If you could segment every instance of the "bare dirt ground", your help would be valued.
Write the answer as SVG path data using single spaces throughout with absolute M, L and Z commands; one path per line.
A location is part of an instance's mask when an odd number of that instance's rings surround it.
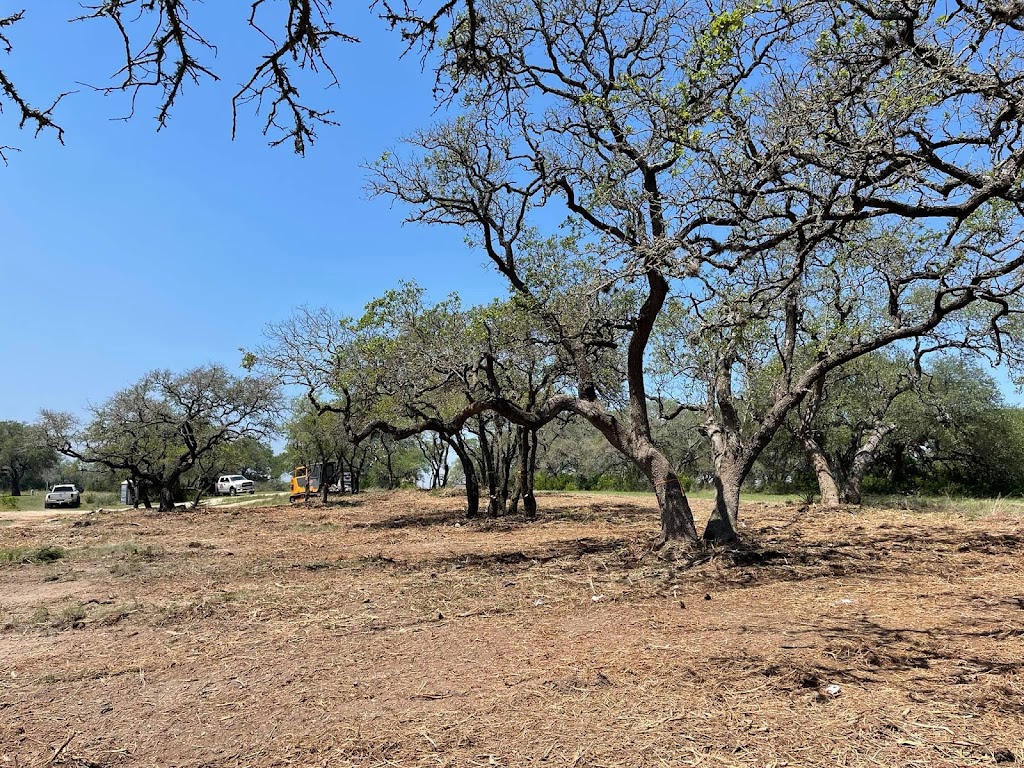
M 462 521 L 459 499 L 407 492 L 364 497 L 327 508 L 208 509 L 167 515 L 130 511 L 17 522 L 0 527 L 0 553 L 27 553 L 23 563 L 0 562 L 0 766 L 706 766 L 964 766 L 1024 761 L 1024 526 L 1020 517 L 998 514 L 981 519 L 879 510 L 802 513 L 796 506 L 747 506 L 749 550 L 666 563 L 647 549 L 657 526 L 653 503 L 638 498 L 564 494 L 543 496 L 541 520 Z M 47 545 L 63 549 L 62 559 L 36 563 L 30 554 Z

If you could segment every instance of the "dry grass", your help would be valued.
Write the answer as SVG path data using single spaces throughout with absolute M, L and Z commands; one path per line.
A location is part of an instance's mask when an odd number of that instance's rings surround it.
M 829 512 L 765 505 L 747 507 L 749 549 L 667 563 L 647 550 L 657 524 L 652 502 L 639 497 L 545 494 L 541 521 L 465 522 L 457 500 L 411 493 L 372 496 L 326 508 L 215 509 L 169 515 L 126 512 L 0 527 L 0 549 L 62 548 L 63 560 L 0 567 L 0 766 L 682 766 L 967 766 L 1024 760 L 1024 575 L 1021 568 L 1022 519 L 1009 513 L 969 518 L 958 514 L 876 510 Z

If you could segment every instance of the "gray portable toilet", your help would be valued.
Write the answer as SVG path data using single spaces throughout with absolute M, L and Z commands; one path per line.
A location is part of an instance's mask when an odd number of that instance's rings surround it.
M 120 490 L 120 502 L 125 505 L 134 505 L 136 501 L 136 497 L 134 485 L 130 481 L 126 480 L 121 483 Z

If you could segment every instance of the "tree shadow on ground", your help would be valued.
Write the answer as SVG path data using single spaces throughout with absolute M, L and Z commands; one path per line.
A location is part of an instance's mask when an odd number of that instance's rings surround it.
M 353 523 L 352 527 L 357 529 L 382 530 L 412 528 L 420 528 L 461 524 L 465 524 L 471 521 L 466 517 L 465 509 L 454 509 L 426 510 L 410 514 L 404 514 L 380 520 Z
M 832 539 L 813 539 L 805 537 L 798 529 L 785 531 L 769 526 L 758 530 L 740 545 L 694 552 L 674 563 L 676 570 L 685 571 L 714 560 L 722 567 L 714 575 L 715 581 L 746 586 L 757 586 L 775 582 L 885 573 L 899 574 L 932 572 L 946 569 L 954 561 L 961 565 L 972 563 L 975 555 L 1014 555 L 1024 546 L 1024 535 L 959 530 L 949 527 L 904 530 L 896 532 L 850 530 L 845 536 Z M 924 561 L 919 555 L 925 551 L 931 556 Z
M 613 555 L 612 562 L 630 557 L 631 541 L 622 537 L 609 539 L 589 538 L 569 539 L 545 543 L 536 547 L 488 552 L 470 552 L 418 558 L 405 559 L 399 556 L 374 555 L 361 558 L 359 562 L 411 570 L 433 571 L 456 569 L 474 569 L 499 573 L 530 568 L 563 560 L 567 567 L 573 567 L 582 559 L 589 556 Z
M 783 644 L 782 649 L 811 649 L 816 653 L 792 656 L 782 662 L 769 663 L 759 672 L 773 679 L 777 688 L 792 690 L 830 684 L 855 683 L 859 685 L 882 684 L 903 689 L 912 700 L 931 701 L 950 696 L 954 686 L 978 686 L 977 695 L 969 696 L 960 688 L 951 697 L 959 701 L 968 700 L 972 707 L 1024 715 L 1024 699 L 1014 695 L 1000 695 L 1000 684 L 1024 671 L 1024 656 L 994 639 L 990 631 L 947 626 L 918 628 L 886 625 L 862 615 L 843 618 L 830 618 L 827 623 L 808 623 L 791 627 L 785 632 L 793 644 Z M 987 620 L 998 624 L 1002 617 L 992 615 Z
M 618 504 L 603 504 L 569 505 L 553 507 L 541 506 L 536 516 L 531 518 L 520 512 L 498 516 L 481 515 L 471 518 L 466 516 L 465 508 L 430 509 L 374 521 L 354 523 L 353 527 L 373 530 L 413 528 L 460 524 L 482 530 L 510 530 L 520 527 L 555 521 L 565 521 L 581 523 L 591 523 L 599 521 L 618 523 L 642 521 L 649 522 L 653 519 L 651 510 L 640 508 L 626 503 Z
M 432 561 L 439 566 L 449 565 L 487 569 L 503 566 L 535 565 L 561 560 L 577 561 L 590 555 L 620 554 L 623 549 L 628 547 L 627 539 L 621 538 L 606 539 L 590 538 L 583 538 L 572 540 L 564 540 L 529 549 L 488 553 L 471 553 L 442 557 Z

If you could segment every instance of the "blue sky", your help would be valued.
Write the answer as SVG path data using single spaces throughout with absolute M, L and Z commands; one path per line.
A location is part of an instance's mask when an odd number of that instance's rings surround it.
M 298 304 L 326 305 L 346 314 L 358 314 L 365 302 L 404 279 L 416 279 L 435 299 L 457 289 L 468 302 L 484 301 L 502 291 L 501 283 L 454 230 L 401 224 L 404 211 L 364 193 L 366 173 L 359 165 L 394 147 L 400 137 L 435 120 L 430 77 L 421 73 L 416 56 L 400 59 L 401 42 L 361 4 L 336 4 L 346 17 L 344 28 L 362 38 L 361 45 L 338 45 L 333 52 L 341 88 L 308 90 L 303 96 L 335 108 L 340 127 L 321 130 L 319 142 L 301 159 L 285 147 L 269 149 L 258 119 L 245 114 L 237 140 L 231 141 L 230 97 L 258 55 L 259 39 L 244 26 L 249 3 L 206 3 L 195 22 L 221 43 L 213 67 L 224 81 L 189 87 L 165 131 L 156 132 L 154 95 L 142 98 L 133 121 L 113 120 L 128 111 L 125 97 L 100 95 L 75 83 L 104 84 L 117 65 L 117 41 L 110 27 L 98 22 L 67 24 L 82 6 L 63 0 L 31 0 L 24 21 L 11 29 L 14 52 L 0 61 L 27 98 L 38 104 L 66 89 L 79 88 L 59 106 L 57 116 L 67 132 L 63 147 L 52 137 L 18 130 L 11 110 L 0 116 L 0 143 L 20 147 L 0 173 L 0 419 L 34 420 L 40 408 L 80 411 L 155 368 L 180 369 L 215 361 L 237 366 L 239 347 L 255 344 L 265 322 L 282 319 Z M 11 11 L 0 1 L 0 16 Z
M 188 87 L 166 130 L 156 133 L 154 94 L 141 98 L 133 121 L 115 120 L 129 110 L 126 98 L 103 96 L 75 83 L 105 84 L 117 67 L 118 41 L 111 27 L 98 22 L 67 24 L 82 8 L 70 0 L 25 0 L 27 18 L 9 31 L 15 53 L 0 56 L 0 64 L 32 102 L 42 103 L 63 90 L 79 88 L 59 106 L 57 117 L 68 133 L 63 147 L 52 137 L 18 130 L 11 110 L 0 116 L 0 144 L 20 147 L 0 173 L 0 419 L 35 420 L 40 407 L 79 412 L 157 367 L 178 370 L 214 361 L 237 367 L 240 348 L 257 343 L 264 323 L 285 318 L 297 304 L 327 305 L 344 314 L 358 314 L 365 302 L 407 278 L 419 281 L 436 300 L 455 289 L 471 304 L 505 292 L 501 281 L 454 229 L 402 225 L 403 210 L 365 196 L 363 163 L 394 147 L 400 137 L 434 121 L 430 76 L 422 74 L 415 55 L 401 60 L 402 43 L 362 4 L 337 3 L 347 30 L 363 39 L 359 45 L 338 45 L 332 53 L 341 87 L 327 91 L 306 88 L 305 97 L 335 107 L 340 126 L 321 131 L 320 142 L 302 159 L 286 148 L 268 149 L 258 118 L 244 114 L 238 138 L 231 141 L 230 98 L 263 50 L 258 35 L 244 27 L 249 3 L 220 1 L 201 4 L 194 22 L 221 45 L 213 65 L 223 81 Z M 0 16 L 21 7 L 0 0 Z M 999 374 L 1011 402 L 1021 400 Z

